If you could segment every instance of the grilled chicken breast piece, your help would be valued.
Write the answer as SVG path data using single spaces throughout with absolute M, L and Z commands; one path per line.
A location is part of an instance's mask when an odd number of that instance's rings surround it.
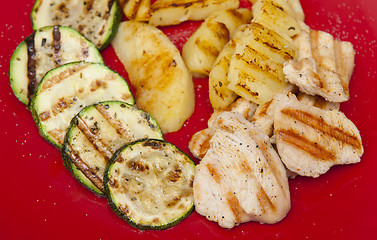
M 323 97 L 317 95 L 315 96 L 306 94 L 302 92 L 299 92 L 297 95 L 297 99 L 301 102 L 307 105 L 313 106 L 325 110 L 339 110 L 340 108 L 340 103 L 326 101 Z
M 319 95 L 332 102 L 343 102 L 349 100 L 349 91 L 348 86 L 354 67 L 354 57 L 355 55 L 352 43 L 338 40 L 328 33 L 321 31 L 312 30 L 308 26 L 301 22 L 302 29 L 300 33 L 294 40 L 295 43 L 299 48 L 296 58 L 285 63 L 283 69 L 284 74 L 287 81 L 298 86 L 301 91 L 310 95 Z
M 195 207 L 197 212 L 212 221 L 218 222 L 221 227 L 232 228 L 243 222 L 256 221 L 263 223 L 276 223 L 285 217 L 290 208 L 290 196 L 286 171 L 278 155 L 270 143 L 268 137 L 264 134 L 252 123 L 248 121 L 240 114 L 225 111 L 219 114 L 214 121 L 218 127 L 209 143 L 210 147 L 201 162 L 196 166 L 193 186 Z
M 193 135 L 189 143 L 189 149 L 193 156 L 197 158 L 202 159 L 208 150 L 209 148 L 209 142 L 218 126 L 216 124 L 216 119 L 218 115 L 225 111 L 228 111 L 241 114 L 247 119 L 251 117 L 254 113 L 257 107 L 255 103 L 248 101 L 242 98 L 239 98 L 231 104 L 224 110 L 215 110 L 208 121 L 208 125 L 209 127 L 199 131 L 194 134 Z
M 256 123 L 259 129 L 270 137 L 272 137 L 273 133 L 274 117 L 275 109 L 282 104 L 283 104 L 288 100 L 287 96 L 291 93 L 295 93 L 296 95 L 297 89 L 293 85 L 289 85 L 285 90 L 278 94 L 276 94 L 273 100 L 258 106 L 254 114 L 250 120 Z M 339 110 L 340 103 L 336 103 L 327 101 L 320 96 L 315 96 L 309 95 L 298 91 L 297 95 L 297 99 L 301 102 L 307 105 L 316 107 L 327 110 Z
M 286 101 L 287 97 L 286 97 L 288 93 L 294 92 L 298 91 L 296 90 L 298 89 L 293 86 L 295 85 L 289 84 L 285 89 L 274 96 L 274 98 L 270 101 L 260 105 L 256 108 L 255 112 L 251 118 L 248 119 L 253 122 L 254 122 L 259 129 L 263 132 L 270 137 L 273 135 L 273 124 L 274 120 L 273 118 L 275 109 L 276 109 L 279 104 L 280 104 L 281 100 Z
M 278 152 L 286 167 L 291 171 L 303 176 L 317 177 L 326 172 L 334 165 L 349 164 L 359 162 L 363 152 L 363 148 L 360 134 L 357 128 L 352 121 L 347 118 L 342 112 L 335 110 L 325 110 L 299 102 L 294 95 L 290 95 L 288 101 L 280 106 L 275 112 L 274 119 L 274 131 Z

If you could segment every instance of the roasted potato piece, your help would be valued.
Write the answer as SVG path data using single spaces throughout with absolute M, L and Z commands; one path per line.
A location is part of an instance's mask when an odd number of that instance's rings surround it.
M 238 8 L 239 4 L 239 0 L 159 0 L 155 2 L 151 5 L 152 14 L 149 23 L 155 26 L 159 26 L 176 25 L 182 22 L 189 20 L 195 20 L 193 21 L 203 20 L 212 13 L 216 11 L 221 10 L 233 8 Z
M 129 20 L 144 21 L 149 21 L 151 14 L 151 1 L 149 0 L 120 0 L 120 3 L 122 8 L 125 15 Z
M 247 9 L 228 9 L 215 12 L 208 17 L 206 19 L 201 25 L 191 36 L 184 45 L 182 51 L 182 56 L 189 70 L 193 73 L 194 77 L 207 77 L 212 68 L 215 60 L 219 53 L 227 42 L 229 41 L 230 37 L 238 27 L 241 24 L 249 23 L 251 19 L 251 12 Z
M 160 126 L 163 133 L 167 133 L 176 131 L 180 129 L 185 121 L 190 117 L 194 110 L 195 102 L 194 90 L 192 76 L 183 61 L 179 51 L 175 46 L 163 32 L 157 28 L 148 24 L 135 21 L 128 21 L 121 23 L 118 33 L 112 43 L 112 45 L 117 55 L 127 71 L 131 83 L 136 91 L 134 96 L 137 105 L 142 109 L 148 112 L 156 119 Z

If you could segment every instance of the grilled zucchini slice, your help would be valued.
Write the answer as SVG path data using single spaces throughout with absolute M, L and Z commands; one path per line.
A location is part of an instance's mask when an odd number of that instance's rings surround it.
M 45 26 L 56 25 L 69 26 L 77 30 L 96 45 L 98 49 L 102 50 L 107 46 L 115 35 L 121 19 L 121 8 L 116 0 L 77 1 L 53 0 L 36 0 L 31 13 L 31 17 L 33 29 L 38 29 Z
M 134 105 L 134 100 L 126 80 L 103 64 L 82 62 L 76 62 L 63 65 L 48 72 L 41 81 L 31 102 L 30 108 L 41 135 L 48 141 L 60 149 L 64 141 L 65 134 L 69 127 L 72 119 L 82 108 L 100 102 L 110 100 L 115 100 L 124 101 Z
M 11 58 L 9 72 L 11 86 L 14 93 L 19 100 L 27 106 L 34 93 L 36 88 L 47 71 L 70 62 L 82 61 L 103 63 L 102 57 L 95 45 L 89 41 L 78 32 L 72 28 L 60 26 L 47 26 L 35 31 L 18 45 Z
M 73 119 L 66 135 L 62 153 L 65 165 L 80 182 L 89 189 L 100 195 L 104 195 L 103 178 L 106 165 L 116 151 L 124 145 L 139 139 L 147 138 L 164 139 L 157 122 L 146 112 L 140 109 L 135 105 L 131 105 L 121 101 L 106 101 L 88 106 L 81 110 Z
M 121 148 L 113 157 L 107 167 L 104 179 L 105 189 L 111 208 L 121 217 L 133 226 L 142 229 L 165 229 L 174 226 L 182 220 L 192 212 L 194 207 L 193 190 L 192 186 L 194 177 L 195 164 L 186 154 L 170 143 L 161 140 L 149 139 L 144 139 L 132 143 Z

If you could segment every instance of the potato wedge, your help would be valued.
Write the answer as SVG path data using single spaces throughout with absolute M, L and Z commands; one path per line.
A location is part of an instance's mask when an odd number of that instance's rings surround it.
M 113 41 L 112 45 L 118 57 L 123 64 L 128 74 L 131 83 L 135 89 L 135 100 L 137 105 L 142 109 L 148 112 L 156 119 L 160 126 L 163 133 L 167 133 L 176 131 L 180 129 L 185 121 L 190 117 L 194 110 L 195 102 L 194 90 L 192 76 L 183 61 L 179 51 L 162 31 L 148 24 L 135 21 L 127 21 L 121 23 L 117 35 Z
M 125 15 L 129 20 L 144 21 L 146 22 L 149 21 L 151 14 L 151 0 L 120 0 L 121 7 Z
M 285 88 L 287 84 L 284 79 L 283 68 L 284 61 L 294 58 L 296 50 L 292 42 L 286 39 L 275 32 L 257 23 L 249 23 L 244 31 L 240 39 L 237 43 L 236 48 L 229 65 L 228 78 L 229 83 L 228 88 L 247 100 L 252 101 L 258 104 L 262 104 L 271 100 L 275 94 Z
M 155 26 L 159 26 L 176 25 L 182 22 L 190 20 L 196 21 L 203 20 L 212 13 L 216 11 L 221 10 L 233 8 L 238 8 L 239 4 L 239 0 L 160 0 L 153 3 L 151 7 L 152 13 L 149 23 Z
M 184 45 L 182 49 L 182 56 L 187 66 L 192 73 L 194 77 L 207 77 L 212 68 L 215 60 L 219 53 L 230 38 L 239 25 L 249 23 L 251 19 L 251 11 L 247 9 L 228 9 L 215 12 L 206 18 L 199 28 L 194 32 Z

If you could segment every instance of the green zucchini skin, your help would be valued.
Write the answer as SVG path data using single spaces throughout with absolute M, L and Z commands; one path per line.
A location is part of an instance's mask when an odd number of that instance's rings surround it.
M 31 11 L 30 17 L 33 29 L 38 29 L 44 26 L 53 25 L 70 26 L 78 31 L 93 43 L 100 51 L 107 47 L 115 35 L 117 31 L 122 18 L 122 10 L 117 0 L 97 0 L 95 4 L 91 4 L 86 1 L 79 1 L 77 5 L 72 5 L 74 1 L 69 2 L 64 0 L 57 1 L 49 0 L 36 0 Z M 98 8 L 98 2 L 102 4 L 102 8 Z
M 127 81 L 117 73 L 101 63 L 73 62 L 61 66 L 46 73 L 39 85 L 30 103 L 30 109 L 34 119 L 39 129 L 39 132 L 42 137 L 56 147 L 61 150 L 66 132 L 70 125 L 72 119 L 82 108 L 99 102 L 113 100 L 124 101 L 130 104 L 134 104 L 135 102 Z
M 141 139 L 122 147 L 116 152 L 108 164 L 106 168 L 104 179 L 104 186 L 109 205 L 114 212 L 132 226 L 141 230 L 162 230 L 173 227 L 183 220 L 193 212 L 194 208 L 194 204 L 192 188 L 192 184 L 194 176 L 195 167 L 195 163 L 191 160 L 189 156 L 172 144 L 163 140 L 155 139 Z M 189 189 L 191 195 L 186 196 L 187 199 L 180 195 L 172 199 L 186 201 L 186 205 L 180 205 L 185 207 L 178 213 L 181 214 L 170 219 L 154 224 L 140 220 L 136 220 L 132 215 L 132 207 L 128 208 L 127 205 L 121 207 L 122 202 L 117 201 L 115 194 L 114 188 L 122 184 L 114 178 L 114 174 L 122 175 L 123 181 L 128 182 L 129 176 L 124 174 L 117 168 L 119 164 L 124 164 L 120 166 L 125 167 L 124 165 L 132 166 L 136 172 L 146 170 L 150 172 L 155 172 L 159 170 L 155 167 L 158 165 L 153 165 L 153 151 L 162 151 L 166 158 L 170 158 L 172 153 L 174 156 L 174 160 L 178 162 L 180 160 L 186 161 L 184 168 L 179 169 L 183 175 L 187 174 L 185 186 L 177 190 L 177 192 L 181 191 L 181 194 Z M 152 158 L 145 160 L 145 166 L 137 164 L 133 164 L 133 161 L 146 152 L 141 151 L 144 147 L 148 149 L 152 149 Z M 146 195 L 155 195 L 154 193 L 162 189 L 155 190 L 155 188 L 149 189 L 148 188 L 144 191 L 140 191 L 141 193 L 145 192 Z M 130 154 L 135 158 L 126 159 L 122 153 L 136 151 L 135 155 Z M 162 209 L 154 217 L 158 218 L 169 210 Z M 175 175 L 165 174 L 167 180 L 180 182 L 180 180 L 169 178 Z M 164 179 L 160 179 L 157 184 L 159 186 L 165 184 Z M 170 188 L 163 188 L 168 196 Z M 123 199 L 129 196 L 125 193 L 121 195 Z M 139 207 L 141 208 L 136 210 L 143 211 L 148 208 Z M 140 201 L 150 201 L 144 199 L 140 198 Z M 134 187 L 130 187 L 131 190 L 125 190 L 131 192 Z M 128 189 L 124 185 L 121 189 Z M 170 211 L 178 211 L 177 209 L 171 210 Z M 171 206 L 176 206 L 174 203 Z M 166 208 L 170 207 L 168 204 Z M 147 163 L 151 161 L 149 165 Z
M 78 32 L 70 27 L 60 26 L 46 26 L 35 31 L 20 43 L 15 50 L 10 60 L 9 73 L 11 87 L 16 97 L 23 103 L 28 106 L 33 95 L 39 83 L 45 74 L 50 70 L 70 62 L 82 61 L 103 63 L 103 59 L 100 53 L 94 44 L 88 40 Z
M 81 184 L 98 195 L 105 196 L 103 188 L 103 179 L 104 171 L 109 160 L 118 148 L 135 140 L 148 137 L 149 138 L 164 139 L 157 122 L 146 112 L 142 110 L 135 105 L 131 105 L 125 102 L 119 101 L 105 101 L 88 106 L 81 110 L 72 120 L 64 142 L 62 152 L 64 165 Z

